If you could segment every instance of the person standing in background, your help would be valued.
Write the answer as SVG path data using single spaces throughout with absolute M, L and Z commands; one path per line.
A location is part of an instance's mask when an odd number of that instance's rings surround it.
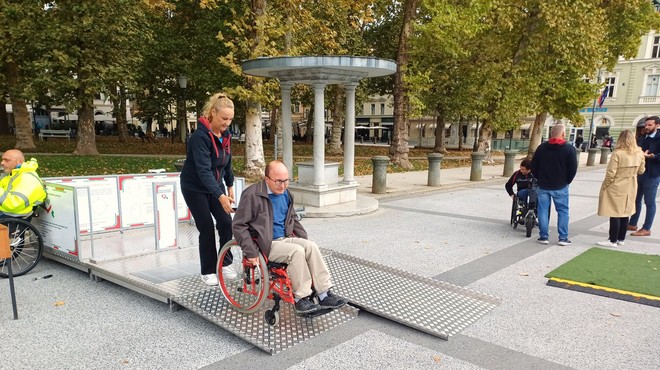
M 638 187 L 637 177 L 645 171 L 644 155 L 635 141 L 634 133 L 629 130 L 623 130 L 619 137 L 614 151 L 608 165 L 604 180 L 599 193 L 598 216 L 610 217 L 609 239 L 596 244 L 609 247 L 623 246 L 627 229 L 629 217 L 635 213 L 635 199 Z
M 584 137 L 583 139 L 582 135 L 577 135 L 576 139 L 575 140 L 575 145 L 577 149 L 581 151 L 582 149 L 581 147 L 584 141 Z
M 199 120 L 198 128 L 188 139 L 186 157 L 180 177 L 182 195 L 195 221 L 199 234 L 199 253 L 201 269 L 201 280 L 209 286 L 219 285 L 216 273 L 217 265 L 217 252 L 213 220 L 214 218 L 219 235 L 221 247 L 232 239 L 231 220 L 232 205 L 234 198 L 232 160 L 230 148 L 231 136 L 227 130 L 234 116 L 234 104 L 225 94 L 217 93 L 209 99 L 204 108 L 203 115 Z M 238 274 L 229 267 L 222 268 L 225 278 L 234 279 Z M 229 266 L 232 260 L 223 261 L 223 266 Z M 232 259 L 229 254 L 226 259 Z
M 656 200 L 657 190 L 660 183 L 660 134 L 658 129 L 660 126 L 660 118 L 657 116 L 651 116 L 646 119 L 642 137 L 638 138 L 638 145 L 642 150 L 644 155 L 646 171 L 637 178 L 638 184 L 636 200 L 636 211 L 630 219 L 628 230 L 634 231 L 630 236 L 650 236 L 653 223 L 656 211 Z M 637 230 L 637 224 L 640 217 L 642 206 L 642 198 L 646 207 L 646 214 L 644 223 L 641 229 Z

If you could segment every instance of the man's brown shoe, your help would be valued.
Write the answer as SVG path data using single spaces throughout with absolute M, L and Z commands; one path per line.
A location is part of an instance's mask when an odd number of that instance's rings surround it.
M 650 236 L 651 234 L 651 232 L 649 230 L 641 229 L 637 231 L 630 234 L 632 236 Z
M 637 227 L 636 226 L 628 225 L 627 228 L 628 231 L 637 231 Z

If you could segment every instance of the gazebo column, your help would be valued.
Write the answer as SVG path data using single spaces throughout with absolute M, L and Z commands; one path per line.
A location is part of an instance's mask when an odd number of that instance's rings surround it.
M 292 174 L 293 172 L 293 156 L 292 131 L 291 108 L 291 89 L 294 83 L 286 82 L 282 82 L 280 83 L 282 98 L 281 108 L 282 126 L 282 138 L 283 162 L 287 167 Z
M 313 148 L 313 154 L 314 176 L 313 185 L 321 187 L 325 184 L 324 172 L 325 168 L 324 150 L 325 142 L 324 111 L 324 95 L 325 83 L 313 83 L 314 93 L 314 125 Z
M 346 102 L 346 116 L 344 134 L 344 175 L 343 182 L 347 184 L 355 184 L 354 175 L 355 145 L 355 94 L 358 83 L 356 82 L 345 84 Z

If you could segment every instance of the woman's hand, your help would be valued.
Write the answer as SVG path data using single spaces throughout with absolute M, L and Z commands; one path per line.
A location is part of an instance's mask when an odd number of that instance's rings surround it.
M 229 192 L 231 193 L 232 197 L 222 194 L 218 199 L 224 211 L 228 214 L 232 213 L 234 211 L 231 205 L 234 201 L 233 196 L 233 191 Z

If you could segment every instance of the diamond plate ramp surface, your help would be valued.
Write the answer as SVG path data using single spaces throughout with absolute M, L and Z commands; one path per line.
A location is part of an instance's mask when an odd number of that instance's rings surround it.
M 280 302 L 280 323 L 276 326 L 269 326 L 264 319 L 264 312 L 273 307 L 273 302 L 268 300 L 258 312 L 251 314 L 243 314 L 234 309 L 226 300 L 218 288 L 207 288 L 199 291 L 201 282 L 199 276 L 183 278 L 178 281 L 180 295 L 173 297 L 175 302 L 245 340 L 268 353 L 275 354 L 351 320 L 356 317 L 358 309 L 348 306 L 314 318 L 301 318 L 296 315 L 291 304 Z
M 325 259 L 332 276 L 335 291 L 362 309 L 447 340 L 487 313 L 499 304 L 499 298 L 447 283 L 413 274 L 355 257 L 333 251 L 323 250 Z

